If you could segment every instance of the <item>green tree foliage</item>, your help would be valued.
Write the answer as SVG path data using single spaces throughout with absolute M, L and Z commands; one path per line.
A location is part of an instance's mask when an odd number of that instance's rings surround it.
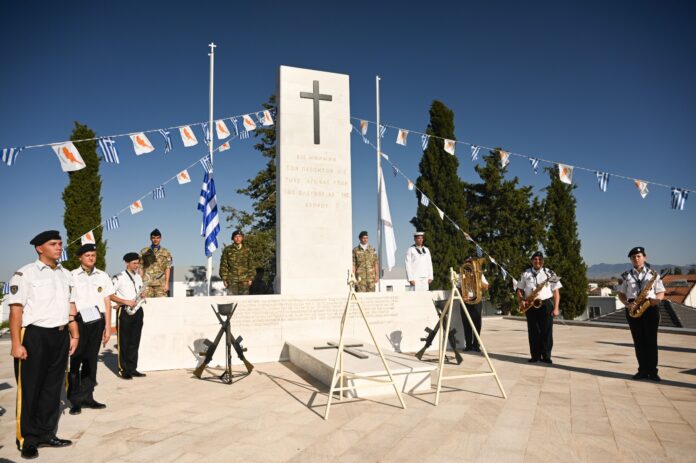
M 439 207 L 455 222 L 465 230 L 469 225 L 465 215 L 466 209 L 466 200 L 464 194 L 464 185 L 457 173 L 459 162 L 457 157 L 445 152 L 443 138 L 454 140 L 454 112 L 440 101 L 433 101 L 430 110 L 430 122 L 426 132 L 432 136 L 419 164 L 420 175 L 416 182 L 417 188 L 425 194 L 431 202 L 427 208 L 420 203 L 420 196 L 416 199 L 418 203 L 417 214 L 411 221 L 418 231 L 425 231 L 425 242 L 432 254 L 434 277 L 431 289 L 450 289 L 449 268 L 459 269 L 471 246 L 449 220 L 441 219 L 435 205 Z
M 64 226 L 67 232 L 67 240 L 64 244 L 72 243 L 67 248 L 69 260 L 62 264 L 68 269 L 73 269 L 79 267 L 79 261 L 76 254 L 77 250 L 81 245 L 80 237 L 92 229 L 97 247 L 97 253 L 96 268 L 106 270 L 106 242 L 102 238 L 102 227 L 98 226 L 102 223 L 101 206 L 101 187 L 102 183 L 99 171 L 99 158 L 96 151 L 97 144 L 95 140 L 74 143 L 86 165 L 83 169 L 69 173 L 69 182 L 62 194 L 62 198 L 65 206 L 64 219 Z M 71 141 L 95 138 L 95 132 L 85 125 L 76 122 L 70 138 Z
M 226 214 L 225 220 L 228 224 L 228 228 L 244 230 L 245 235 L 244 244 L 249 247 L 253 257 L 255 267 L 265 268 L 266 284 L 272 284 L 276 271 L 276 130 L 277 124 L 267 127 L 259 126 L 254 135 L 261 140 L 253 146 L 268 160 L 265 166 L 255 177 L 248 180 L 246 187 L 238 189 L 237 193 L 250 197 L 253 201 L 252 212 L 245 211 L 231 206 L 222 206 L 221 211 Z M 272 94 L 267 103 L 263 104 L 264 108 L 273 111 L 276 107 L 276 96 Z
M 569 185 L 560 181 L 557 170 L 553 168 L 545 168 L 550 178 L 550 184 L 545 189 L 544 211 L 547 227 L 544 245 L 546 252 L 545 266 L 553 270 L 561 277 L 563 286 L 560 291 L 561 298 L 560 309 L 565 319 L 573 319 L 585 310 L 587 303 L 587 267 L 581 255 L 581 243 L 578 236 L 576 216 L 576 200 L 573 194 L 576 185 Z
M 683 273 L 681 267 L 674 267 L 672 273 L 674 275 L 682 275 Z
M 509 181 L 504 178 L 508 167 L 501 168 L 499 150 L 493 150 L 483 157 L 483 163 L 474 168 L 483 182 L 467 186 L 468 207 L 467 212 L 470 223 L 470 234 L 493 258 L 510 272 L 510 276 L 504 279 L 497 266 L 489 264 L 486 274 L 490 284 L 489 293 L 492 302 L 499 306 L 504 314 L 516 310 L 517 304 L 511 276 L 517 279 L 525 268 L 529 266 L 529 257 L 538 247 L 543 235 L 543 210 L 539 201 L 533 194 L 532 186 L 519 186 L 519 179 L 515 177 Z
M 696 274 L 696 266 L 691 266 L 693 267 L 690 267 L 687 274 L 689 275 L 693 275 Z

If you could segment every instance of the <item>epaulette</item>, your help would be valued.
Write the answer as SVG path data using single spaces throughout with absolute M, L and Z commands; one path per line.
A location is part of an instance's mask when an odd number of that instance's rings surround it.
M 628 270 L 624 272 L 621 275 L 621 276 L 624 280 L 629 275 L 630 271 Z
M 23 274 L 24 273 L 20 272 L 16 271 L 18 272 L 14 272 L 14 275 L 21 276 L 23 276 Z
M 547 268 L 544 268 L 544 271 L 548 274 L 546 275 L 552 276 L 556 275 L 555 272 Z

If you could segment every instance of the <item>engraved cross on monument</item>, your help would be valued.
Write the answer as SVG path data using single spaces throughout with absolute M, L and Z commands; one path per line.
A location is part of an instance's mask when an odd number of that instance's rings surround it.
M 319 94 L 319 80 L 313 80 L 313 92 L 300 92 L 300 97 L 302 98 L 313 99 L 313 109 L 314 131 L 314 144 L 316 145 L 320 144 L 320 108 L 319 103 L 321 100 L 326 101 L 332 101 L 332 95 Z

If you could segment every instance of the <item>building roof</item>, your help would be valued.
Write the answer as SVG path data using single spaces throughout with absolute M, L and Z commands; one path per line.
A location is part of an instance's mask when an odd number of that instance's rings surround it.
M 669 300 L 660 306 L 660 327 L 696 329 L 696 308 L 686 306 Z M 595 322 L 627 324 L 625 307 L 608 314 L 603 315 L 590 320 Z
M 675 302 L 679 304 L 683 304 L 685 300 L 696 284 L 696 275 L 667 275 L 662 278 L 662 280 L 666 290 L 665 293 L 665 299 Z

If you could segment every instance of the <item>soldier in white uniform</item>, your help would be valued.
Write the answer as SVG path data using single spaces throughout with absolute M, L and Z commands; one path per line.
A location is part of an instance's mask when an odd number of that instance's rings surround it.
M 560 281 L 553 283 L 546 284 L 536 297 L 542 301 L 541 308 L 529 308 L 525 313 L 527 321 L 529 345 L 531 357 L 529 363 L 540 361 L 551 364 L 551 353 L 553 345 L 553 318 L 559 315 L 560 294 L 559 290 L 562 286 Z M 543 254 L 538 251 L 533 254 L 531 259 L 532 267 L 525 270 L 520 278 L 517 287 L 517 294 L 520 310 L 523 309 L 524 301 L 537 287 L 556 274 L 543 266 L 544 261 Z
M 427 247 L 424 246 L 424 232 L 416 232 L 414 235 L 414 244 L 407 250 L 405 262 L 405 266 L 408 280 L 413 291 L 429 291 L 429 285 L 433 279 L 433 269 L 432 265 L 431 254 Z
M 111 302 L 110 297 L 113 293 L 113 286 L 110 278 L 104 271 L 94 268 L 97 256 L 95 244 L 85 244 L 78 249 L 77 255 L 81 263 L 80 267 L 71 272 L 71 294 L 70 299 L 72 311 L 77 311 L 76 319 L 80 335 L 80 340 L 75 353 L 70 360 L 70 369 L 68 380 L 67 396 L 71 403 L 70 414 L 75 415 L 81 413 L 81 408 L 103 409 L 107 406 L 94 400 L 93 392 L 96 385 L 97 361 L 100 345 L 108 343 L 111 333 Z
M 639 366 L 638 372 L 632 377 L 637 380 L 648 378 L 655 381 L 660 381 L 657 368 L 658 358 L 657 336 L 660 317 L 659 307 L 664 297 L 665 289 L 659 274 L 653 273 L 646 261 L 645 249 L 641 247 L 634 247 L 628 254 L 633 266 L 631 270 L 622 273 L 622 282 L 618 290 L 620 300 L 627 307 L 626 316 L 635 346 L 635 351 Z M 628 315 L 628 310 L 635 307 L 634 301 L 641 292 L 655 276 L 655 280 L 647 295 L 651 305 L 640 317 L 634 318 Z
M 144 293 L 143 281 L 138 272 L 140 255 L 133 251 L 124 255 L 123 259 L 127 268 L 113 278 L 114 293 L 111 297 L 112 301 L 118 304 L 117 314 L 118 352 L 118 365 L 119 373 L 123 379 L 130 380 L 134 377 L 143 377 L 147 375 L 137 371 L 138 353 L 143 323 L 143 308 L 133 311 L 138 305 L 137 299 Z
M 43 446 L 62 447 L 71 445 L 72 441 L 58 438 L 55 433 L 59 421 L 61 391 L 64 384 L 68 358 L 77 348 L 79 334 L 69 302 L 69 287 L 70 273 L 58 263 L 62 250 L 62 241 L 58 231 L 50 230 L 39 234 L 30 241 L 38 255 L 38 260 L 19 269 L 10 279 L 10 293 L 7 301 L 10 307 L 11 354 L 14 359 L 15 376 L 17 381 L 16 442 L 23 458 L 30 459 L 38 457 L 38 448 Z

